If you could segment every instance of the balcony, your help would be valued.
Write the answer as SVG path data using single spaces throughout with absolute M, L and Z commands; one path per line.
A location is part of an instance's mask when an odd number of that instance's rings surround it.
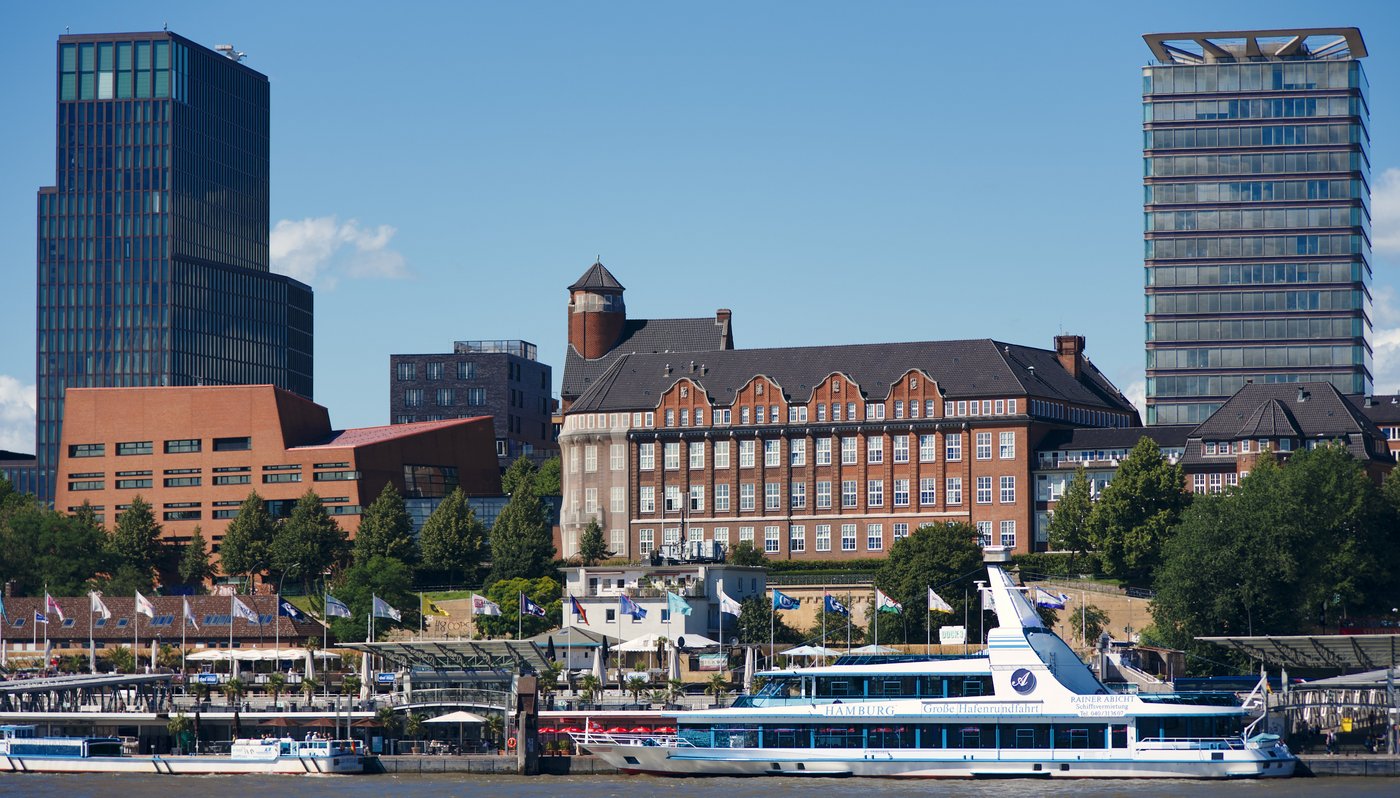
M 537 360 L 537 346 L 531 343 L 521 340 L 471 340 L 454 342 L 454 353 L 508 354 L 533 361 Z

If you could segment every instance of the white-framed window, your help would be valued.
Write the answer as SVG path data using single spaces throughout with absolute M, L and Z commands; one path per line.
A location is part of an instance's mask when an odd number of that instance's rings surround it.
M 856 541 L 857 528 L 857 524 L 843 524 L 841 527 L 841 539 L 842 551 L 857 551 L 857 539 Z
M 800 466 L 805 466 L 806 462 L 806 439 L 796 439 L 789 442 L 789 455 L 790 465 L 795 467 Z
M 929 506 L 936 505 L 937 501 L 936 478 L 928 477 L 920 479 L 919 485 L 920 493 L 920 506 Z
M 1015 476 L 1000 476 L 1000 503 L 1005 504 L 1013 504 L 1016 500 L 1016 488 L 1015 486 L 1016 480 Z
M 1222 489 L 1222 481 L 1221 474 L 1217 473 L 1208 474 L 1209 478 L 1209 493 L 1220 493 Z
M 598 454 L 596 445 L 586 445 L 584 448 L 584 469 L 586 473 L 593 473 L 597 471 Z
M 664 495 L 665 505 L 663 509 L 667 512 L 678 512 L 682 510 L 680 485 L 666 485 L 664 491 Z
M 726 512 L 730 510 L 730 485 L 726 483 L 717 483 L 714 487 L 714 508 L 715 512 Z
M 904 418 L 904 400 L 894 400 L 894 417 L 896 420 Z
M 831 494 L 832 484 L 830 481 L 816 481 L 816 509 L 830 509 L 832 505 L 832 498 Z
M 806 550 L 805 527 L 801 525 L 791 525 L 789 528 L 789 552 L 803 552 Z
M 763 442 L 764 456 L 764 463 L 766 468 L 772 468 L 780 466 L 781 462 L 781 439 L 768 439 Z
M 995 400 L 994 407 L 994 415 L 1004 415 L 1004 406 L 1005 408 L 1004 400 L 999 399 Z
M 780 540 L 781 528 L 777 526 L 765 526 L 764 549 L 765 553 L 780 553 Z
M 979 545 L 985 548 L 993 545 L 993 523 L 990 521 L 977 521 L 976 525 L 979 541 Z
M 867 464 L 879 464 L 884 462 L 884 456 L 883 437 L 878 436 L 867 438 Z
M 714 541 L 723 545 L 727 548 L 729 543 L 729 527 L 715 527 L 713 531 L 713 537 Z
M 669 428 L 675 426 L 675 413 L 674 409 L 666 409 L 664 412 L 664 426 Z
M 593 487 L 589 487 L 584 489 L 584 512 L 587 514 L 596 514 L 598 507 L 598 497 L 597 488 Z
M 937 450 L 937 441 L 936 434 L 921 434 L 919 437 L 919 461 L 925 463 L 936 462 Z
M 892 436 L 892 455 L 894 463 L 908 463 L 910 459 L 909 436 L 904 434 Z
M 961 400 L 956 402 L 955 409 L 955 415 L 960 417 L 967 415 L 967 402 Z
M 962 433 L 944 433 L 945 449 L 945 459 L 948 461 L 960 461 L 962 456 Z
M 754 543 L 754 527 L 750 526 L 741 526 L 739 529 L 739 542 L 742 543 L 746 542 L 752 544 Z
M 766 482 L 764 486 L 765 500 L 765 510 L 781 510 L 781 483 L 773 482 Z
M 703 441 L 695 441 L 689 443 L 688 452 L 688 468 L 691 470 L 702 470 L 705 466 L 705 445 Z
M 570 447 L 569 462 L 569 469 L 570 473 L 578 474 L 580 470 L 580 447 L 576 445 Z
M 727 440 L 713 442 L 713 464 L 715 469 L 727 469 L 730 465 L 730 442 Z
M 649 528 L 644 528 L 639 530 L 639 553 L 643 556 L 649 555 L 655 549 L 654 538 L 654 530 Z
M 978 460 L 988 460 L 992 459 L 992 433 L 988 432 L 977 432 L 975 435 L 975 458 Z
M 691 512 L 703 512 L 705 508 L 705 490 L 704 486 L 698 485 L 692 485 L 689 489 L 689 508 Z
M 858 440 L 854 437 L 843 437 L 841 440 L 841 465 L 853 465 L 857 464 L 857 452 Z
M 624 470 L 626 458 L 626 448 L 624 444 L 610 444 L 609 453 L 609 460 L 610 470 L 615 472 Z
M 999 435 L 999 458 L 1005 460 L 1015 459 L 1015 432 L 1001 432 Z
M 646 428 L 654 428 L 654 412 L 646 412 L 644 415 L 644 424 Z
M 843 508 L 853 508 L 857 507 L 858 498 L 857 485 L 857 480 L 843 480 L 841 500 Z
M 993 500 L 992 476 L 980 476 L 975 478 L 976 482 L 975 502 L 978 504 L 991 504 Z
M 1015 520 L 1002 520 L 1000 523 L 1000 538 L 999 542 L 1001 546 L 1011 548 L 1016 547 L 1016 524 Z
M 627 551 L 626 529 L 610 529 L 610 552 L 615 556 L 625 556 Z
M 806 483 L 801 481 L 795 481 L 790 484 L 790 508 L 795 509 L 805 509 L 806 505 Z
M 925 412 L 924 414 L 926 418 L 931 418 L 935 417 L 935 400 L 931 399 L 925 399 Z
M 678 545 L 681 541 L 681 531 L 680 527 L 667 527 L 664 531 L 664 539 L 667 546 L 673 547 Z
M 655 466 L 654 461 L 654 443 L 643 443 L 639 445 L 639 470 L 654 470 Z
M 981 415 L 991 415 L 992 411 L 992 400 L 981 400 Z
M 1007 413 L 1011 415 L 1016 415 L 1018 412 L 1018 403 L 1017 399 L 1007 399 Z
M 946 479 L 945 486 L 945 503 L 949 505 L 958 505 L 962 504 L 962 477 L 951 477 Z
M 687 529 L 686 541 L 688 545 L 694 542 L 704 542 L 704 529 L 701 527 L 691 527 Z
M 842 421 L 842 404 L 838 402 L 833 402 L 831 405 L 831 417 L 833 422 Z
M 704 422 L 704 409 L 700 408 L 695 408 L 693 412 L 694 416 L 694 422 L 695 426 L 703 426 Z
M 614 486 L 610 488 L 610 513 L 625 513 L 626 495 L 626 488 L 622 486 Z
M 753 483 L 740 483 L 740 511 L 751 511 L 755 509 L 755 487 Z
M 893 482 L 893 494 L 892 498 L 893 506 L 898 507 L 902 507 L 909 506 L 910 500 L 910 479 L 895 479 Z
M 827 466 L 831 465 L 832 457 L 832 440 L 829 438 L 817 438 L 815 441 L 815 464 L 818 466 Z
M 881 479 L 867 480 L 867 507 L 881 507 L 884 503 L 884 481 Z
M 663 461 L 664 469 L 669 470 L 678 470 L 680 466 L 680 442 L 666 442 L 663 449 L 664 463 Z
M 867 551 L 879 551 L 883 549 L 884 538 L 883 533 L 883 524 L 873 523 L 867 525 L 866 531 L 867 537 Z
M 639 513 L 655 513 L 655 486 L 641 486 L 639 489 Z
M 739 442 L 739 464 L 741 468 L 752 468 L 755 464 L 755 441 L 751 440 L 743 440 Z
M 831 525 L 827 524 L 820 524 L 815 526 L 815 550 L 819 552 L 827 552 L 831 550 Z
M 761 405 L 757 405 L 755 408 L 755 424 L 761 424 L 765 423 L 765 406 Z
M 909 536 L 909 523 L 895 523 L 893 526 L 893 540 L 897 541 Z
M 806 423 L 808 419 L 808 408 L 804 405 L 798 405 L 789 407 L 789 418 L 790 422 L 799 423 Z
M 741 425 L 748 425 L 750 422 L 750 408 L 746 406 L 740 408 L 740 421 Z

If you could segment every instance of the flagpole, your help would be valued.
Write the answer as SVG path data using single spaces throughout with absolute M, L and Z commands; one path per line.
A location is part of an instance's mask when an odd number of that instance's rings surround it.
M 325 585 L 323 582 L 323 608 L 322 617 L 323 627 L 323 642 L 321 650 L 325 652 L 327 647 L 328 641 L 329 615 L 326 611 L 328 593 L 324 589 Z M 325 690 L 324 695 L 329 696 L 329 675 L 327 671 L 323 676 Z M 338 703 L 337 705 L 337 723 L 338 721 Z M 330 660 L 323 660 L 323 664 L 328 662 Z
M 134 642 L 133 645 L 133 673 L 137 673 L 137 666 L 139 662 L 139 602 L 136 597 L 139 596 L 139 591 L 135 591 L 133 599 L 133 618 L 132 616 Z
M 522 639 L 523 627 L 524 601 L 525 598 L 523 592 L 519 593 L 518 602 L 517 621 L 518 619 L 516 640 Z
M 419 639 L 422 640 L 425 636 L 425 613 L 423 612 L 424 608 L 424 594 L 421 590 L 419 594 L 420 598 L 420 634 Z
M 878 623 L 880 611 L 879 592 L 878 586 L 875 589 L 875 607 L 873 625 L 873 632 L 874 636 L 873 645 L 877 651 L 879 646 L 878 629 Z
M 235 615 L 234 608 L 234 604 L 236 600 L 236 587 L 231 583 L 230 602 L 229 643 L 228 651 L 229 657 L 229 669 L 230 679 L 233 679 L 234 667 L 234 655 L 233 648 L 234 626 Z
M 282 611 L 281 605 L 280 590 L 281 585 L 279 580 L 278 590 L 275 594 L 275 610 L 273 616 L 275 643 L 275 661 L 274 670 L 280 672 L 280 619 Z
M 848 604 L 846 606 L 847 610 L 846 614 L 847 620 L 847 645 L 846 650 L 849 655 L 851 648 L 852 618 L 851 604 L 852 606 L 854 604 L 849 593 L 847 595 Z
M 182 624 L 181 647 L 182 660 L 181 681 L 183 685 L 187 676 L 186 645 L 186 628 L 189 612 L 187 598 L 182 600 Z
M 826 630 L 827 610 L 828 605 L 826 588 L 824 585 L 823 595 L 823 599 L 821 615 L 822 623 L 822 631 L 821 644 L 822 648 L 826 648 L 826 642 L 827 634 Z
M 931 656 L 931 631 L 932 595 L 927 595 L 928 609 L 925 617 L 926 627 L 926 656 Z M 927 589 L 931 591 L 932 587 Z
M 93 615 L 92 598 L 90 593 L 89 624 L 89 659 L 90 673 L 95 674 L 95 647 L 93 625 Z

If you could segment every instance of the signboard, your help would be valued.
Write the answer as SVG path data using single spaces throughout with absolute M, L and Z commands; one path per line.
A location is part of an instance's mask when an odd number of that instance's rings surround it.
M 887 702 L 870 702 L 820 705 L 820 714 L 826 717 L 865 717 L 872 718 L 916 715 L 935 716 L 1029 715 L 1044 712 L 1043 704 L 1038 701 L 1014 701 L 956 702 L 941 701 L 937 702 L 923 702 L 915 706 L 908 702 L 895 703 Z
M 721 671 L 725 669 L 727 656 L 723 654 L 701 654 L 699 657 L 699 665 L 698 670 L 703 671 Z
M 219 683 L 218 675 L 214 673 L 200 673 L 196 675 L 197 683 L 208 685 L 215 685 Z
M 376 683 L 380 685 L 393 685 L 395 682 L 395 673 L 391 672 L 379 672 L 376 676 Z
M 962 645 L 966 643 L 966 627 L 962 626 L 945 626 L 938 629 L 940 645 Z
M 1123 717 L 1137 700 L 1133 695 L 1111 694 L 1109 695 L 1078 695 L 1070 697 L 1071 704 L 1080 717 Z

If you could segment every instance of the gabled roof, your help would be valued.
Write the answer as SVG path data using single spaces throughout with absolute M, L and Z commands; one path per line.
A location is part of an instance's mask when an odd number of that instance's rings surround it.
M 1341 440 L 1355 457 L 1362 460 L 1391 461 L 1384 434 L 1356 405 L 1328 382 L 1247 384 L 1237 392 L 1218 410 L 1192 431 L 1184 463 L 1220 463 L 1218 459 L 1206 458 L 1200 450 L 1202 441 L 1230 441 L 1261 438 L 1295 438 L 1301 440 Z
M 1239 438 L 1288 437 L 1298 437 L 1301 432 L 1287 409 L 1276 399 L 1270 399 L 1257 407 L 1240 428 L 1237 434 Z
M 809 402 L 815 387 L 833 373 L 843 373 L 859 385 L 867 399 L 886 399 L 894 382 L 913 369 L 920 369 L 934 379 L 948 398 L 1026 395 L 1069 402 L 1073 404 L 1136 413 L 1125 397 L 1087 360 L 1077 380 L 1061 364 L 1055 352 L 985 339 L 954 341 L 917 342 L 713 351 L 692 357 L 689 353 L 627 354 L 595 376 L 587 391 L 572 405 L 571 412 L 654 408 L 663 392 L 680 378 L 689 378 L 703 387 L 712 403 L 723 406 L 732 404 L 738 390 L 756 375 L 765 375 L 781 386 L 788 402 Z
M 584 359 L 572 346 L 567 348 L 561 395 L 565 397 L 577 397 L 621 355 L 636 353 L 700 353 L 733 348 L 729 324 L 713 317 L 672 319 L 626 319 L 618 342 L 606 355 L 593 360 Z
M 580 290 L 597 289 L 623 291 L 624 287 L 600 261 L 593 263 L 575 283 L 569 286 L 569 291 Z

